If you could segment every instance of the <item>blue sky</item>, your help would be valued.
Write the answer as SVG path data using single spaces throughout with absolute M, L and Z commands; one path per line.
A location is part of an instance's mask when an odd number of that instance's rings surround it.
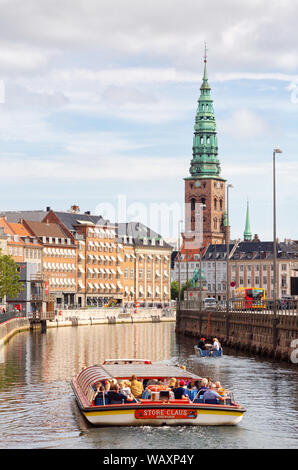
M 82 211 L 100 212 L 114 220 L 140 220 L 167 237 L 176 237 L 178 220 L 183 216 L 184 179 L 188 174 L 192 152 L 193 127 L 203 70 L 204 41 L 208 48 L 208 72 L 217 123 L 221 175 L 235 186 L 230 193 L 230 216 L 232 236 L 238 238 L 243 236 L 247 198 L 250 204 L 251 228 L 263 241 L 272 239 L 272 151 L 277 145 L 283 149 L 283 154 L 277 156 L 277 237 L 297 239 L 297 191 L 298 61 L 296 20 L 298 12 L 298 2 L 289 0 L 279 1 L 250 0 L 249 6 L 235 0 L 214 0 L 207 3 L 200 0 L 161 0 L 150 5 L 142 0 L 31 1 L 3 0 L 0 4 L 0 80 L 0 138 L 1 210 L 42 209 L 48 206 L 58 210 L 67 210 L 73 204 L 78 204 Z

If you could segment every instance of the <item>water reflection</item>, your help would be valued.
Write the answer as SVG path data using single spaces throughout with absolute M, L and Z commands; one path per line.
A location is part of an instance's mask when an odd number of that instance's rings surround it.
M 194 354 L 192 338 L 176 337 L 174 323 L 152 324 L 139 324 L 105 325 L 48 329 L 46 335 L 39 332 L 17 334 L 1 351 L 0 374 L 0 414 L 1 448 L 203 448 L 293 448 L 297 447 L 297 430 L 298 402 L 297 391 L 298 379 L 297 366 L 284 365 L 250 357 L 227 350 L 223 358 L 197 358 Z M 190 428 L 178 427 L 175 432 L 170 428 L 94 428 L 85 421 L 77 408 L 70 385 L 71 378 L 85 365 L 101 363 L 105 358 L 134 357 L 184 364 L 191 370 L 201 376 L 208 376 L 221 381 L 224 386 L 235 391 L 236 399 L 246 407 L 247 411 L 241 424 L 235 427 L 206 427 Z

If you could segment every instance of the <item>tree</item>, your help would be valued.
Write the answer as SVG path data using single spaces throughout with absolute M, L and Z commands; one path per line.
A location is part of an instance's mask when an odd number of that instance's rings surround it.
M 6 255 L 2 255 L 0 251 L 0 298 L 4 298 L 6 296 L 13 298 L 17 297 L 23 288 L 18 271 L 19 268 L 17 264 L 10 256 Z
M 178 281 L 172 281 L 171 286 L 171 299 L 173 300 L 177 300 L 179 295 L 179 286 Z M 185 283 L 181 285 L 180 290 L 181 294 L 180 295 L 180 299 L 183 300 L 184 295 L 184 291 L 185 291 L 187 287 L 187 283 Z M 191 287 L 191 281 L 188 281 L 188 287 Z
M 177 300 L 178 298 L 179 286 L 177 281 L 172 281 L 171 286 L 171 299 L 173 300 Z

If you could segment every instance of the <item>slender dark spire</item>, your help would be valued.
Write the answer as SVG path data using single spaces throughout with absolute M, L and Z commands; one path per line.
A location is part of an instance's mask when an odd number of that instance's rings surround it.
M 244 241 L 251 241 L 252 237 L 252 235 L 250 225 L 249 205 L 248 199 L 247 201 L 246 219 L 244 234 Z

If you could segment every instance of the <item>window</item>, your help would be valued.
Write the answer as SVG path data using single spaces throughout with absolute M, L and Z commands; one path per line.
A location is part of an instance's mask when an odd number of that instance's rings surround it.
M 133 280 L 134 278 L 134 269 L 132 268 L 130 268 L 130 280 Z
M 139 268 L 139 280 L 142 280 L 143 278 L 143 269 L 141 268 Z
M 151 269 L 148 269 L 147 272 L 147 280 L 151 280 Z
M 217 200 L 218 199 L 214 198 L 214 210 L 217 210 Z
M 191 201 L 191 211 L 195 210 L 195 206 L 196 202 L 195 198 L 192 198 Z
M 127 281 L 128 277 L 128 268 L 125 268 L 124 271 L 124 279 L 126 279 Z
M 281 270 L 286 271 L 287 269 L 287 265 L 286 264 L 282 264 L 281 269 Z

